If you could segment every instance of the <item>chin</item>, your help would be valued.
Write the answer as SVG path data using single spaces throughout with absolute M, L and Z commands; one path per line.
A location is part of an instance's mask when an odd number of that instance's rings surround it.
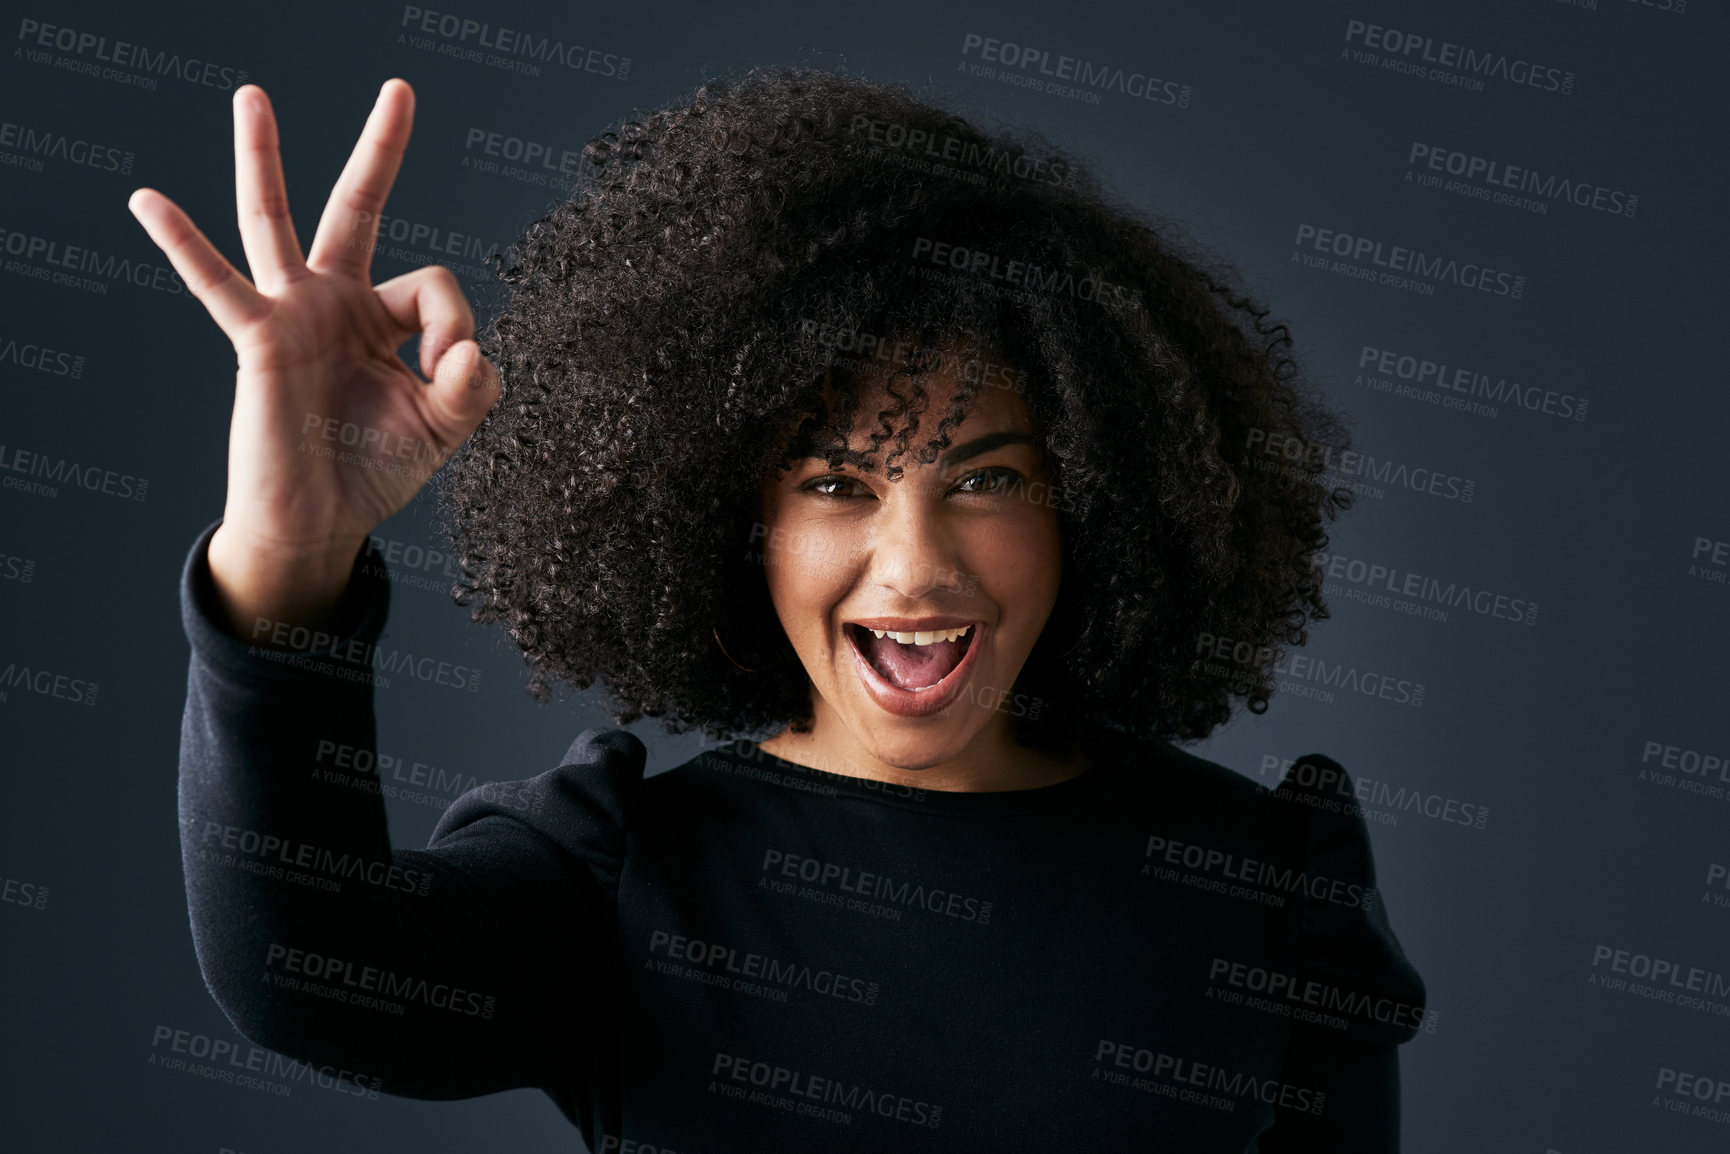
M 991 717 L 989 712 L 981 710 L 978 720 L 967 715 L 959 702 L 946 713 L 924 717 L 899 716 L 883 710 L 866 698 L 856 703 L 848 719 L 858 745 L 884 764 L 908 771 L 929 769 L 961 755 L 985 728 Z
M 860 744 L 881 763 L 909 772 L 922 771 L 941 764 L 959 755 L 964 751 L 974 735 L 970 733 L 956 733 L 948 727 L 939 730 L 929 726 L 907 726 L 899 718 L 888 722 L 880 721 L 859 735 Z

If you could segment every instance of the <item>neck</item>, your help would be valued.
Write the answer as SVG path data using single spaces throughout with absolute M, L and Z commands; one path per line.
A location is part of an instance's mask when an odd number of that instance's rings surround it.
M 785 729 L 759 744 L 767 752 L 786 761 L 827 772 L 915 788 L 949 792 L 991 792 L 1040 788 L 1074 777 L 1087 769 L 1087 760 L 1079 748 L 1064 756 L 1052 756 L 1023 746 L 1012 739 L 1008 715 L 995 714 L 961 751 L 935 762 L 896 764 L 874 754 L 819 696 L 813 701 L 813 727 L 807 734 Z

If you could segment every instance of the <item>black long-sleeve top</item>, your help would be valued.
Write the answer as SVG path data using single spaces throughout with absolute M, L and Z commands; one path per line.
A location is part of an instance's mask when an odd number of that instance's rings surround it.
M 1174 747 L 1103 732 L 1091 736 L 1092 768 L 1055 786 L 1003 792 L 930 792 L 819 771 L 735 742 L 645 779 L 643 744 L 621 728 L 584 731 L 555 769 L 467 792 L 442 815 L 425 850 L 392 848 L 382 799 L 328 753 L 376 749 L 369 668 L 389 608 L 386 562 L 370 546 L 357 560 L 335 629 L 285 659 L 223 630 L 205 553 L 214 523 L 195 542 L 183 571 L 180 606 L 192 651 L 180 762 L 181 834 L 192 930 L 205 982 L 236 1029 L 259 1045 L 340 1070 L 386 1093 L 445 1100 L 528 1086 L 545 1090 L 600 1154 L 716 1154 L 727 1151 L 1390 1151 L 1398 1148 L 1398 1047 L 1427 1024 L 1423 988 L 1382 911 L 1366 828 L 1339 764 L 1311 755 L 1274 791 Z

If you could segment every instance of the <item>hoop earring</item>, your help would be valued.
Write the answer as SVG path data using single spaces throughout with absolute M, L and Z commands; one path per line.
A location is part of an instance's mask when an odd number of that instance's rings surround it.
M 749 673 L 761 671 L 767 667 L 750 668 L 742 665 L 732 658 L 719 637 L 717 627 L 712 625 L 711 632 L 717 646 L 730 663 L 742 671 Z

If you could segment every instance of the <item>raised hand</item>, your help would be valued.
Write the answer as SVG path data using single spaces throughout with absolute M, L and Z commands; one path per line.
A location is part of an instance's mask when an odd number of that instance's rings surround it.
M 178 206 L 154 189 L 134 191 L 128 206 L 232 343 L 238 359 L 224 520 L 209 544 L 210 570 L 235 632 L 247 637 L 261 618 L 313 625 L 335 604 L 368 532 L 402 507 L 474 430 L 499 397 L 499 378 L 473 341 L 474 317 L 453 273 L 439 265 L 425 267 L 373 287 L 369 279 L 378 219 L 398 170 L 412 127 L 414 95 L 406 81 L 387 80 L 327 203 L 309 253 L 304 259 L 290 218 L 274 115 L 264 90 L 249 84 L 234 94 L 237 211 L 251 281 L 231 265 Z M 395 352 L 418 332 L 423 380 Z

